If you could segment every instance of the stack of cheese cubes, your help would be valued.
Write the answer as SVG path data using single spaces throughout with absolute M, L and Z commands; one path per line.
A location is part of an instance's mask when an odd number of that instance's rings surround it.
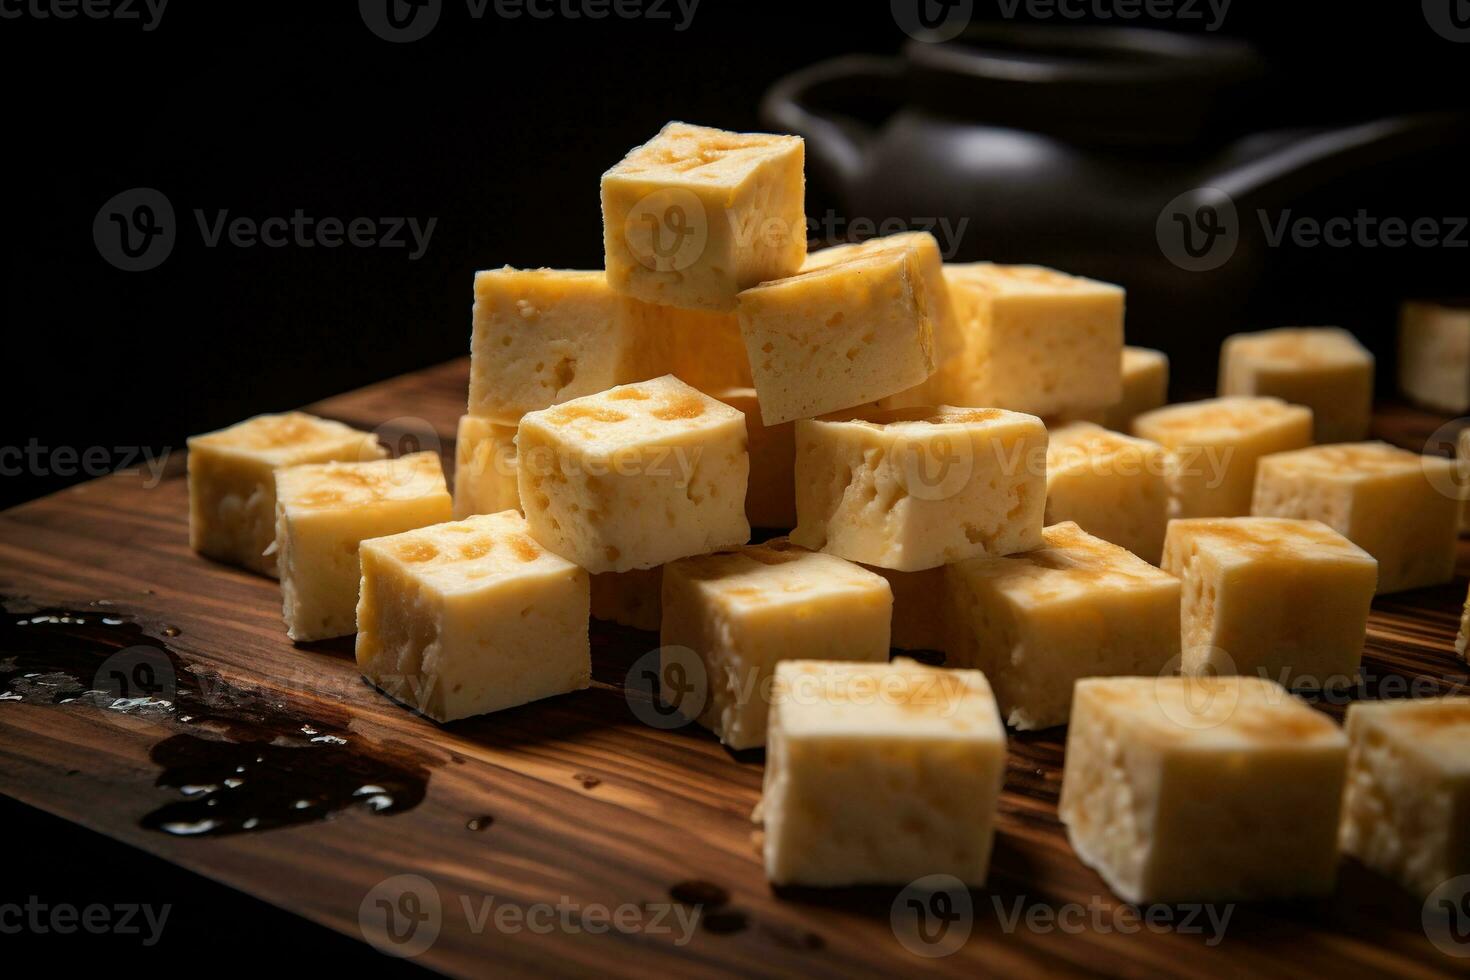
M 1342 330 L 1288 330 L 1233 337 L 1223 350 L 1220 398 L 1165 408 L 1169 362 L 1160 352 L 1123 347 L 1124 290 L 1036 266 L 946 265 L 932 235 L 905 234 L 807 253 L 802 140 L 672 124 L 603 175 L 604 271 L 499 268 L 475 276 L 469 412 L 460 420 L 452 501 L 436 454 L 387 459 L 375 436 L 305 415 L 263 416 L 190 441 L 191 534 L 199 552 L 280 577 L 288 635 L 301 642 L 355 633 L 358 666 L 385 693 L 442 723 L 588 687 L 589 615 L 660 633 L 663 670 L 687 680 L 664 695 L 734 750 L 767 746 L 765 862 L 774 883 L 899 883 L 938 872 L 984 882 L 1005 765 L 1005 725 L 1036 730 L 1072 723 L 1061 812 L 1080 854 L 1129 900 L 1235 898 L 1322 892 L 1334 879 L 1349 738 L 1281 687 L 1342 687 L 1355 680 L 1373 594 L 1443 581 L 1452 574 L 1459 501 L 1432 493 L 1424 459 L 1365 439 L 1372 399 L 1373 359 Z M 1365 859 L 1420 887 L 1438 874 L 1467 870 L 1462 852 L 1439 842 L 1407 864 L 1381 794 L 1429 793 L 1432 779 L 1464 779 L 1427 758 L 1408 768 L 1391 738 L 1415 724 L 1470 724 L 1462 701 L 1433 712 L 1357 713 L 1371 746 L 1354 757 L 1344 842 Z M 893 649 L 943 651 L 945 668 L 889 657 Z

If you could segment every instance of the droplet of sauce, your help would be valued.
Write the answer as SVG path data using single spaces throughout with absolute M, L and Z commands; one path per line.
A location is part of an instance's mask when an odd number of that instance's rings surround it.
M 467 821 L 466 826 L 468 830 L 475 832 L 480 832 L 488 829 L 494 822 L 494 817 L 487 814 L 473 817 Z
M 579 782 L 584 790 L 591 790 L 602 784 L 600 778 L 593 776 L 579 773 L 572 777 Z
M 163 627 L 161 631 L 164 636 L 172 638 L 181 635 L 181 629 L 175 626 L 167 625 Z

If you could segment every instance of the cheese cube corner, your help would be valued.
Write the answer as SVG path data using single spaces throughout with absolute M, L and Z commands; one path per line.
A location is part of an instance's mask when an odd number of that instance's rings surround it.
M 1077 422 L 1050 430 L 1047 454 L 1047 525 L 1072 521 L 1091 534 L 1129 550 L 1152 565 L 1159 563 L 1168 522 L 1170 455 L 1159 444 L 1121 434 L 1086 422 Z
M 1444 412 L 1463 413 L 1470 410 L 1470 301 L 1453 304 L 1415 301 L 1402 306 L 1399 327 L 1399 384 L 1401 392 L 1415 403 Z
M 1337 328 L 1281 328 L 1228 337 L 1221 348 L 1219 394 L 1223 396 L 1271 396 L 1308 407 L 1313 411 L 1314 443 L 1355 442 L 1366 438 L 1371 424 L 1375 359 L 1350 332 Z
M 454 483 L 454 517 L 459 520 L 473 515 L 496 513 L 509 509 L 520 510 L 517 477 L 515 437 L 517 428 L 468 415 L 461 417 L 457 429 Z

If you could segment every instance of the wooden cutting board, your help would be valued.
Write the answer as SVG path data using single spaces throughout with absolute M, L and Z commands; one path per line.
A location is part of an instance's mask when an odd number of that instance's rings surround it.
M 1315 972 L 1427 975 L 1464 971 L 1470 960 L 1446 957 L 1425 938 L 1420 901 L 1352 862 L 1344 862 L 1338 891 L 1329 900 L 1235 907 L 1220 938 L 1202 913 L 1166 909 L 1177 929 L 1146 925 L 1074 856 L 1055 815 L 1062 759 L 1061 732 L 1013 737 L 989 888 L 973 893 L 969 939 L 946 957 L 922 959 L 904 948 L 913 921 L 898 889 L 772 891 L 762 875 L 749 818 L 760 792 L 760 753 L 732 755 L 701 730 L 651 728 L 636 716 L 623 680 L 657 637 L 593 623 L 594 683 L 588 691 L 441 728 L 396 706 L 359 679 L 348 640 L 295 648 L 283 634 L 277 583 L 200 559 L 187 549 L 185 460 L 177 453 L 156 485 L 145 474 L 113 475 L 8 511 L 0 519 L 0 591 L 7 599 L 0 651 L 0 791 L 356 938 L 378 937 L 391 909 L 403 952 L 425 947 L 416 961 L 450 974 L 517 973 L 868 975 L 923 969 L 946 974 L 1114 973 L 1126 975 Z M 1467 668 L 1452 651 L 1466 581 L 1378 601 L 1363 667 L 1369 691 L 1428 694 L 1465 688 Z M 437 446 L 449 456 L 466 389 L 467 363 L 461 360 L 322 402 L 309 410 L 384 433 L 402 449 Z M 1379 415 L 1380 436 L 1419 450 L 1440 420 L 1404 408 Z

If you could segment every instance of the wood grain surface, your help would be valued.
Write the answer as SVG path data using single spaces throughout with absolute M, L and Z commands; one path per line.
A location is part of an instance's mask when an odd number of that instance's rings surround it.
M 920 971 L 945 975 L 1113 974 L 1126 976 L 1327 973 L 1344 976 L 1463 974 L 1470 961 L 1444 955 L 1426 937 L 1419 900 L 1348 860 L 1336 892 L 1325 900 L 1234 907 L 1220 936 L 1202 912 L 1161 907 L 1147 924 L 1076 859 L 1055 816 L 1062 761 L 1061 731 L 1013 736 L 990 885 L 971 893 L 972 932 L 952 955 L 924 959 L 905 949 L 906 918 L 890 919 L 899 889 L 771 890 L 761 873 L 750 816 L 760 793 L 760 753 L 732 755 L 701 729 L 651 727 L 636 715 L 623 681 L 656 636 L 593 623 L 594 681 L 590 690 L 441 728 L 395 705 L 359 679 L 348 640 L 294 647 L 283 634 L 277 583 L 197 558 L 187 547 L 185 469 L 179 453 L 155 487 L 145 474 L 113 475 L 14 509 L 0 515 L 0 591 L 7 597 L 0 670 L 0 791 L 359 939 L 380 898 L 438 934 L 416 960 L 450 974 L 866 976 Z M 1381 599 L 1373 612 L 1361 691 L 1369 695 L 1464 690 L 1467 668 L 1452 652 L 1470 557 L 1462 546 L 1461 577 L 1452 585 Z M 386 434 L 400 449 L 435 441 L 448 456 L 465 395 L 467 362 L 458 361 L 322 402 L 310 410 Z M 1443 420 L 1390 407 L 1379 416 L 1380 436 L 1419 449 Z M 128 682 L 169 703 L 121 702 Z M 400 888 L 399 875 L 421 876 L 432 892 Z M 624 927 L 599 931 L 602 907 Z

